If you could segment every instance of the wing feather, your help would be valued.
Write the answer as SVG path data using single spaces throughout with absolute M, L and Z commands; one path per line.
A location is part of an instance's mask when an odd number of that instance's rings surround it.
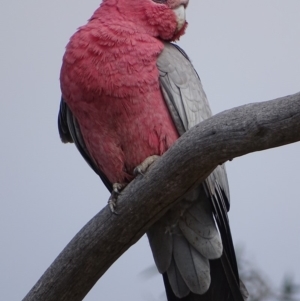
M 198 75 L 185 52 L 179 46 L 168 43 L 164 43 L 164 50 L 158 59 L 157 64 L 159 70 L 161 90 L 174 122 L 180 135 L 202 121 L 212 116 L 209 104 L 200 79 Z M 225 275 L 227 284 L 222 286 L 225 294 L 232 294 L 232 300 L 243 300 L 239 286 L 239 277 L 234 249 L 232 241 L 227 212 L 230 206 L 229 197 L 229 189 L 225 166 L 220 164 L 203 183 L 203 187 L 206 193 L 206 199 L 208 198 L 211 202 L 209 210 L 213 211 L 223 243 L 223 256 L 212 264 L 212 273 L 218 270 L 218 275 Z M 216 238 L 215 231 L 214 220 L 210 220 L 206 208 L 199 208 L 194 204 L 187 210 L 185 220 L 179 219 L 179 226 L 186 239 L 191 243 L 196 250 L 207 258 L 218 258 L 222 252 L 222 248 L 212 251 L 218 244 L 218 241 L 212 241 Z M 211 231 L 212 236 L 205 237 L 205 227 L 197 226 L 198 221 L 196 216 L 190 213 L 196 209 L 196 215 L 206 212 L 206 217 L 201 217 L 202 221 L 206 219 L 208 232 Z M 211 289 L 208 293 L 199 298 L 199 300 L 216 300 L 210 299 Z M 172 295 L 168 282 L 168 278 L 164 275 L 164 279 L 168 294 Z M 211 286 L 215 288 L 218 284 L 212 280 Z M 209 247 L 210 242 L 214 242 L 212 248 Z M 225 293 L 229 285 L 231 291 Z M 178 300 L 174 296 L 169 300 Z M 208 245 L 203 244 L 206 238 Z M 182 275 L 183 279 L 187 276 Z M 178 264 L 181 261 L 177 259 Z M 215 277 L 219 283 L 218 277 Z M 199 243 L 198 238 L 201 238 Z
M 73 115 L 71 111 L 66 103 L 62 98 L 61 100 L 59 113 L 58 116 L 58 128 L 61 140 L 65 143 L 75 143 L 76 146 L 80 153 L 88 164 L 99 176 L 109 191 L 112 191 L 112 185 L 102 171 L 98 168 L 89 152 L 88 151 L 81 133 L 80 127 L 76 119 Z

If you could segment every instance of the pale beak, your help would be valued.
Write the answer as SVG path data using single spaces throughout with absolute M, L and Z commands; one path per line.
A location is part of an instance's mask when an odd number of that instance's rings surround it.
M 180 5 L 180 6 L 174 9 L 173 10 L 174 14 L 175 12 L 177 23 L 177 31 L 180 31 L 181 29 L 184 25 L 186 20 L 185 9 L 184 5 Z

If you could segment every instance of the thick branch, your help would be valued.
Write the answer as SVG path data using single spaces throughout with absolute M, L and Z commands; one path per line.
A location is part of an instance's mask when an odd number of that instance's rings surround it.
M 127 187 L 119 198 L 118 207 L 119 215 L 112 215 L 107 206 L 92 219 L 70 242 L 23 300 L 64 301 L 73 301 L 82 300 L 97 281 L 116 260 L 147 231 L 150 226 L 166 212 L 169 207 L 192 187 L 204 179 L 217 165 L 226 161 L 246 154 L 295 142 L 300 140 L 300 93 L 267 102 L 246 105 L 223 112 L 203 122 L 184 134 L 166 154 L 162 156 L 144 177 L 140 176 Z

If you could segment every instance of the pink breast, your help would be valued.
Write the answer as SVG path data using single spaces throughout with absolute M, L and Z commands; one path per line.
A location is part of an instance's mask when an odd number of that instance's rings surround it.
M 95 39 L 95 32 L 88 28 L 74 35 L 67 48 L 61 74 L 63 96 L 79 122 L 86 145 L 90 154 L 98 166 L 112 183 L 118 182 L 122 183 L 132 180 L 132 170 L 147 157 L 153 155 L 161 155 L 177 140 L 178 134 L 162 96 L 159 86 L 159 76 L 156 64 L 156 60 L 164 45 L 156 39 L 137 34 L 132 34 L 131 41 L 127 39 L 120 39 L 121 42 L 111 45 L 106 45 L 102 42 L 107 32 L 98 32 Z

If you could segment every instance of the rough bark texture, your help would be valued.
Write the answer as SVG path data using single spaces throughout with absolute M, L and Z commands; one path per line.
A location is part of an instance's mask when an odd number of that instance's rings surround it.
M 220 113 L 196 126 L 182 136 L 175 144 L 163 157 L 159 159 L 145 176 L 140 176 L 129 185 L 119 197 L 118 206 L 119 215 L 112 214 L 107 206 L 85 225 L 66 247 L 23 300 L 28 301 L 38 300 L 49 301 L 73 301 L 82 300 L 93 286 L 112 264 L 132 245 L 137 242 L 152 224 L 158 219 L 183 195 L 194 186 L 203 180 L 218 164 L 246 154 L 295 142 L 300 140 L 300 93 L 266 102 L 249 104 Z

